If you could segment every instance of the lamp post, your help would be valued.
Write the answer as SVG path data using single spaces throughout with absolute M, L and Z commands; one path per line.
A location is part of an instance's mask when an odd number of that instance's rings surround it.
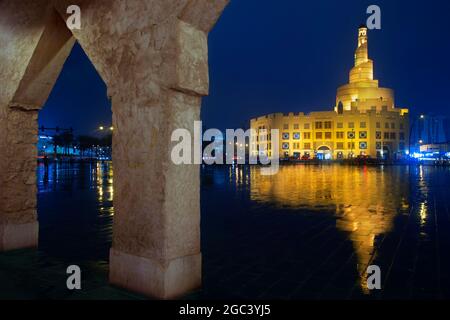
M 409 138 L 409 147 L 408 149 L 409 153 L 410 158 L 411 156 L 411 141 L 412 133 L 416 123 L 417 123 L 417 120 L 421 120 L 425 119 L 425 115 L 421 114 L 419 118 L 418 119 L 414 119 L 410 127 Z M 423 142 L 421 139 L 419 143 L 422 144 Z
M 101 156 L 105 154 L 105 150 L 108 150 L 108 155 L 110 158 L 111 145 L 111 141 L 108 139 L 111 137 L 107 132 L 109 131 L 111 135 L 112 135 L 114 131 L 114 127 L 112 126 L 109 127 L 101 125 L 98 129 L 101 133 L 99 142 L 100 146 L 97 146 L 97 150 L 96 154 L 98 160 L 98 149 L 100 149 Z
M 99 126 L 99 131 L 104 131 L 107 129 L 103 126 Z M 112 131 L 114 130 L 114 127 L 112 126 L 108 128 L 111 132 Z

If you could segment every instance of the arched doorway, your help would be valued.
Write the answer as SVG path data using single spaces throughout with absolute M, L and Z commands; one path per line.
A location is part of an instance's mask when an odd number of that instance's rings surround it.
M 340 101 L 339 101 L 337 109 L 338 114 L 343 114 L 344 110 L 344 107 L 342 102 Z
M 177 128 L 185 128 L 194 133 L 194 121 L 200 119 L 201 97 L 207 95 L 209 89 L 207 36 L 227 4 L 228 0 L 208 1 L 196 1 L 158 0 L 153 7 L 146 1 L 128 0 L 124 11 L 122 0 L 100 1 L 73 0 L 70 4 L 81 7 L 82 29 L 69 30 L 65 22 L 68 5 L 66 1 L 37 0 L 2 0 L 0 4 L 0 57 L 2 90 L 0 90 L 0 182 L 3 194 L 0 198 L 0 251 L 37 246 L 39 228 L 36 215 L 36 146 L 38 114 L 45 102 L 75 41 L 79 42 L 106 84 L 112 102 L 114 134 L 113 144 L 115 211 L 112 248 L 110 254 L 110 283 L 157 298 L 174 298 L 201 285 L 200 219 L 200 182 L 198 165 L 174 165 L 170 158 L 171 133 Z M 130 25 L 129 21 L 141 21 Z
M 317 159 L 322 160 L 331 160 L 332 158 L 332 150 L 327 146 L 322 146 L 317 149 Z
M 383 146 L 382 157 L 385 160 L 390 160 L 392 156 L 391 153 L 390 149 L 387 145 Z
M 45 105 L 39 113 L 39 129 L 37 187 L 38 191 L 37 212 L 39 224 L 39 248 L 49 259 L 61 261 L 76 260 L 78 265 L 85 263 L 93 263 L 100 265 L 109 259 L 114 212 L 113 199 L 113 169 L 111 161 L 112 131 L 111 120 L 111 104 L 107 97 L 106 86 L 80 45 L 76 43 L 70 53 Z M 65 128 L 72 128 L 69 132 Z

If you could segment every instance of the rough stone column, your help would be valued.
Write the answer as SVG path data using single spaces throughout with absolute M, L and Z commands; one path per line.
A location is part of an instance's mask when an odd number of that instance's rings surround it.
M 131 101 L 117 101 L 113 99 L 113 120 L 115 128 L 114 144 L 113 148 L 115 197 L 114 235 L 110 258 L 110 281 L 114 284 L 151 296 L 164 299 L 176 297 L 200 286 L 201 281 L 199 165 L 176 166 L 171 161 L 171 132 L 178 127 L 193 130 L 193 123 L 200 118 L 200 98 L 170 90 L 163 93 L 160 102 L 153 105 L 141 105 Z
M 192 1 L 155 2 L 156 8 L 168 7 L 162 11 L 166 15 L 170 6 L 176 9 L 170 18 L 163 20 L 156 16 L 157 23 L 153 24 L 143 32 L 127 34 L 127 38 L 119 37 L 116 41 L 122 42 L 123 51 L 110 60 L 117 59 L 117 68 L 113 68 L 108 83 L 108 92 L 112 98 L 114 134 L 113 142 L 114 184 L 115 192 L 115 212 L 113 234 L 113 244 L 110 255 L 110 283 L 157 298 L 167 299 L 177 297 L 201 286 L 200 211 L 200 181 L 198 165 L 174 166 L 170 157 L 172 148 L 171 137 L 173 130 L 181 128 L 189 129 L 193 137 L 194 121 L 200 119 L 201 97 L 208 94 L 209 88 L 207 35 L 228 1 Z M 142 8 L 136 13 L 141 14 L 147 9 L 150 15 L 156 14 L 150 8 Z
M 114 235 L 110 258 L 110 281 L 114 284 L 155 297 L 165 299 L 177 297 L 201 286 L 200 213 L 200 188 L 199 165 L 174 165 L 171 159 L 172 145 L 171 136 L 174 129 L 188 129 L 194 138 L 194 122 L 200 119 L 201 96 L 208 94 L 209 87 L 207 43 L 207 34 L 185 22 L 177 20 L 173 27 L 174 48 L 167 51 L 173 54 L 173 62 L 166 70 L 166 82 L 162 87 L 151 83 L 139 89 L 139 94 L 132 95 L 114 90 L 118 94 L 113 96 L 113 121 L 115 129 L 114 134 L 113 157 L 115 172 L 115 200 Z
M 36 230 L 34 171 L 36 156 L 35 146 L 37 112 L 44 103 L 76 38 L 106 83 L 113 102 L 114 144 L 113 158 L 115 173 L 115 212 L 113 242 L 110 265 L 110 278 L 112 283 L 159 298 L 175 297 L 199 286 L 201 282 L 199 175 L 199 166 L 175 166 L 170 159 L 171 147 L 170 138 L 173 130 L 179 128 L 191 129 L 200 116 L 201 97 L 208 94 L 208 68 L 207 35 L 227 4 L 229 0 L 20 0 L 0 0 L 0 7 L 0 162 L 0 179 L 2 191 L 0 199 L 0 239 L 8 239 L 6 248 L 21 247 L 36 244 L 38 235 L 28 230 Z M 81 29 L 69 32 L 64 23 L 67 6 L 77 3 L 81 8 Z M 31 234 L 30 238 L 18 241 L 18 234 Z
M 74 41 L 64 22 L 51 8 L 51 4 L 45 0 L 24 0 L 19 2 L 10 0 L 0 2 L 0 196 L 0 251 L 38 246 L 38 226 L 36 208 L 36 176 L 38 124 L 38 112 L 45 102 L 73 45 Z
M 35 175 L 37 154 L 35 144 L 37 140 L 37 111 L 33 110 L 29 111 L 18 107 L 0 110 L 0 124 L 1 130 L 0 141 L 0 180 L 1 186 L 0 209 L 0 251 L 38 246 L 38 227 L 36 211 L 36 179 Z

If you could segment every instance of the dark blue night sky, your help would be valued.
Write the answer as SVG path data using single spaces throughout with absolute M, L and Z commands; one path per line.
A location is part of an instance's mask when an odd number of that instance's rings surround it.
M 380 80 L 380 85 L 395 89 L 397 106 L 410 108 L 412 113 L 430 112 L 450 116 L 450 101 L 448 97 L 450 86 L 450 38 L 449 34 L 450 0 L 415 1 L 405 0 L 366 1 L 362 0 L 323 0 L 309 1 L 287 0 L 233 0 L 210 35 L 210 63 L 211 85 L 210 96 L 204 99 L 202 117 L 205 127 L 232 128 L 245 126 L 249 118 L 273 112 L 303 112 L 332 109 L 334 105 L 336 88 L 348 81 L 348 73 L 353 63 L 353 56 L 356 45 L 357 27 L 366 20 L 366 8 L 373 3 L 382 8 L 382 30 L 369 31 L 369 44 L 370 56 L 375 62 L 375 77 Z M 40 117 L 40 124 L 47 126 L 74 127 L 76 134 L 91 134 L 101 124 L 107 125 L 111 123 L 110 104 L 106 97 L 106 87 L 79 46 L 76 46 L 66 63 L 63 71 Z

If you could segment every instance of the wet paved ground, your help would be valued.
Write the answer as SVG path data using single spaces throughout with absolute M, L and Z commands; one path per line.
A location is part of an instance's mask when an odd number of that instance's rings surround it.
M 429 167 L 347 167 L 336 165 L 312 166 L 287 166 L 274 176 L 261 176 L 257 167 L 210 167 L 202 169 L 202 216 L 203 290 L 187 295 L 187 299 L 239 298 L 262 299 L 422 299 L 450 298 L 450 213 L 449 209 L 450 189 L 450 169 Z M 107 164 L 52 167 L 46 175 L 43 167 L 39 169 L 39 193 L 40 249 L 0 254 L 0 298 L 139 299 L 144 298 L 107 285 L 108 257 L 112 231 L 113 207 L 112 170 Z M 71 264 L 79 264 L 83 271 L 83 290 L 74 294 L 65 289 L 65 268 Z M 366 268 L 372 264 L 378 265 L 382 272 L 382 290 L 369 292 L 366 288 Z

